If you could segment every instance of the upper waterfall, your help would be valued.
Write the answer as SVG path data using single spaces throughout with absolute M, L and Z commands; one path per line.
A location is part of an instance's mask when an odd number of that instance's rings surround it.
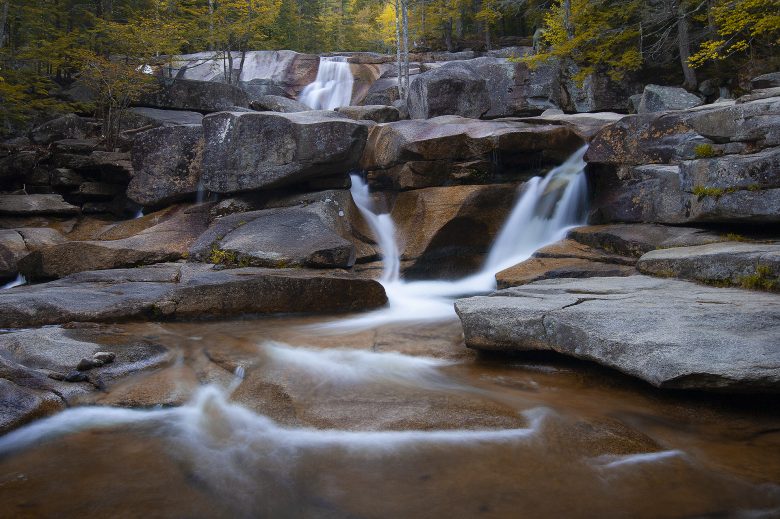
M 349 106 L 351 102 L 354 79 L 346 58 L 337 56 L 338 57 L 321 57 L 316 78 L 314 82 L 305 87 L 299 97 L 299 101 L 315 110 L 332 110 L 342 106 Z

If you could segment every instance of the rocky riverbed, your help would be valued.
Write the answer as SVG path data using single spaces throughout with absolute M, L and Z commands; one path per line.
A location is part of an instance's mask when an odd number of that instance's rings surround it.
M 272 55 L 275 68 L 263 69 L 270 55 L 250 54 L 258 65 L 236 85 L 223 84 L 185 68 L 128 110 L 117 149 L 104 149 L 99 121 L 76 114 L 55 118 L 0 147 L 0 283 L 0 395 L 0 515 L 108 515 L 119 507 L 140 515 L 341 517 L 456 516 L 609 517 L 772 516 L 780 511 L 779 418 L 775 404 L 780 379 L 780 77 L 765 74 L 742 97 L 711 99 L 673 87 L 591 80 L 579 91 L 548 67 L 532 68 L 498 54 L 448 53 L 416 55 L 410 97 L 399 103 L 391 58 L 358 52 L 327 63 L 351 80 L 338 93 L 354 105 L 311 111 L 300 92 L 318 81 L 318 57 L 283 51 Z M 119 477 L 127 484 L 121 493 L 111 481 Z

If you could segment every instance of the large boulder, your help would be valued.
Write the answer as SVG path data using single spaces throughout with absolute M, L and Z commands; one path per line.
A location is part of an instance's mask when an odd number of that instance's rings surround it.
M 401 119 L 399 109 L 393 106 L 377 105 L 365 105 L 363 106 L 353 106 L 341 107 L 336 110 L 341 114 L 356 120 L 368 120 L 380 123 L 394 122 Z
M 686 161 L 678 165 L 649 165 L 619 168 L 616 177 L 605 177 L 596 180 L 597 192 L 595 203 L 597 210 L 596 219 L 601 221 L 652 222 L 676 224 L 695 222 L 775 222 L 780 220 L 780 148 L 771 148 L 754 154 L 744 155 L 730 155 Z
M 366 147 L 359 166 L 368 172 L 369 180 L 372 184 L 404 189 L 460 184 L 494 183 L 504 179 L 523 178 L 541 164 L 558 164 L 584 144 L 585 140 L 572 126 L 553 124 L 542 121 L 538 124 L 515 121 L 483 121 L 454 116 L 443 116 L 427 120 L 408 120 L 374 126 L 370 130 Z
M 87 136 L 89 129 L 87 120 L 74 114 L 68 114 L 63 116 L 49 121 L 33 129 L 30 133 L 30 139 L 37 144 L 48 144 L 61 139 L 82 139 Z
M 778 221 L 780 177 L 777 173 L 780 144 L 780 97 L 769 97 L 741 103 L 729 101 L 681 111 L 628 116 L 600 130 L 592 139 L 585 159 L 590 163 L 589 179 L 594 191 L 594 221 L 653 222 L 677 224 L 691 222 L 733 223 L 742 222 L 766 223 Z
M 483 262 L 484 257 L 512 207 L 516 194 L 515 186 L 503 184 L 483 186 L 470 185 L 417 189 L 400 193 L 396 199 L 391 212 L 399 236 L 403 237 L 400 250 L 402 266 L 407 277 L 427 278 L 444 276 L 457 277 L 476 271 Z
M 753 89 L 767 89 L 771 88 L 780 87 L 780 72 L 774 72 L 761 75 L 756 77 L 751 80 L 751 85 Z
M 129 128 L 135 128 L 182 125 L 200 125 L 204 116 L 199 112 L 180 110 L 167 110 L 155 108 L 143 107 L 134 107 L 129 109 L 126 119 L 130 119 L 127 122 L 123 120 L 123 125 Z
M 28 195 L 0 195 L 0 215 L 15 215 L 20 216 L 43 215 L 74 215 L 80 212 L 79 207 L 66 202 L 61 195 L 55 194 L 32 194 Z
M 399 99 L 398 85 L 398 81 L 397 77 L 383 77 L 373 82 L 367 91 L 362 101 L 366 105 L 390 105 Z
M 23 238 L 20 233 L 15 230 L 0 229 L 0 282 L 3 282 L 16 276 L 18 271 L 18 261 L 29 253 Z
M 348 312 L 378 308 L 387 302 L 383 287 L 375 280 L 363 279 L 337 271 L 248 268 L 217 270 L 211 265 L 168 263 L 149 267 L 106 270 L 78 273 L 57 281 L 0 291 L 0 327 L 5 328 L 36 326 L 77 321 L 101 322 L 133 319 L 224 316 L 252 313 L 286 313 L 309 312 L 327 313 Z
M 753 288 L 780 290 L 780 243 L 757 243 L 723 242 L 704 245 L 656 250 L 644 254 L 637 263 L 637 269 L 646 274 L 683 278 L 713 284 L 730 284 Z
M 263 96 L 269 95 L 286 97 L 288 92 L 279 84 L 273 80 L 256 78 L 249 81 L 244 81 L 240 82 L 240 86 L 249 96 L 251 107 L 251 102 Z
M 131 154 L 135 174 L 127 189 L 127 197 L 143 206 L 155 206 L 183 199 L 194 195 L 197 191 L 200 178 L 204 143 L 202 125 L 179 125 L 152 129 L 144 132 L 136 137 Z
M 310 179 L 346 174 L 356 166 L 365 145 L 367 134 L 367 125 L 327 111 L 310 111 L 290 114 L 266 112 L 252 112 L 244 113 L 226 112 L 210 115 L 204 118 L 205 147 L 202 174 L 203 183 L 208 190 L 219 193 L 227 193 L 291 185 Z
M 246 93 L 237 86 L 221 82 L 207 81 L 199 81 L 184 79 L 161 79 L 157 89 L 141 96 L 136 105 L 140 106 L 167 109 L 182 110 L 190 110 L 205 113 L 217 112 L 237 107 L 249 108 L 249 99 Z
M 637 110 L 639 114 L 643 113 L 658 112 L 674 110 L 683 110 L 696 107 L 703 104 L 703 100 L 694 94 L 689 93 L 685 89 L 678 87 L 663 86 L 650 84 L 646 86 L 644 90 Z
M 485 79 L 481 77 L 472 69 L 459 63 L 452 63 L 418 75 L 411 81 L 407 100 L 410 117 L 414 119 L 426 119 L 443 115 L 458 115 L 471 118 L 479 118 L 490 110 L 491 103 Z
M 355 249 L 352 243 L 341 237 L 314 213 L 296 208 L 279 208 L 261 211 L 245 216 L 248 221 L 244 224 L 239 226 L 219 240 L 212 252 L 212 260 L 218 264 L 222 260 L 245 266 L 280 267 L 332 267 L 349 268 L 355 263 Z
M 737 392 L 780 392 L 780 350 L 776 346 L 780 325 L 777 316 L 780 311 L 780 296 L 743 290 L 706 287 L 684 281 L 639 276 L 577 279 L 547 280 L 499 291 L 490 296 L 468 298 L 456 301 L 456 310 L 462 321 L 467 345 L 475 349 L 510 352 L 548 350 L 599 363 L 639 378 L 659 387 Z
M 264 95 L 257 97 L 251 101 L 250 106 L 253 110 L 262 111 L 268 111 L 290 113 L 310 111 L 312 109 L 304 104 L 297 101 L 280 96 L 274 95 Z
M 129 267 L 178 260 L 185 256 L 193 242 L 206 228 L 207 215 L 205 209 L 195 207 L 191 211 L 183 207 L 163 221 L 129 237 L 111 240 L 72 241 L 37 250 L 26 256 L 19 263 L 19 270 L 30 279 L 49 279 L 63 277 L 73 273 L 91 270 Z
M 370 232 L 348 190 L 329 190 L 320 192 L 286 196 L 255 194 L 241 195 L 224 200 L 213 207 L 211 213 L 214 217 L 210 226 L 191 246 L 189 256 L 197 260 L 230 265 L 247 265 L 277 267 L 294 266 L 349 267 L 356 261 L 363 262 L 376 259 L 377 252 L 370 238 Z

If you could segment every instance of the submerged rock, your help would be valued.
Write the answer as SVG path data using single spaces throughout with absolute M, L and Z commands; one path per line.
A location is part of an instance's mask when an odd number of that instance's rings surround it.
M 345 174 L 356 167 L 366 141 L 367 125 L 328 111 L 310 111 L 299 113 L 250 112 L 246 113 L 226 112 L 210 115 L 204 119 L 205 146 L 202 177 L 205 188 L 219 194 L 287 186 L 311 179 Z
M 780 296 L 737 289 L 719 289 L 677 280 L 651 278 L 646 276 L 631 276 L 622 278 L 605 278 L 548 280 L 499 291 L 491 295 L 457 300 L 455 309 L 462 320 L 467 346 L 478 349 L 510 352 L 549 350 L 602 364 L 642 379 L 658 387 L 737 392 L 780 392 L 780 349 L 776 348 L 780 325 Z

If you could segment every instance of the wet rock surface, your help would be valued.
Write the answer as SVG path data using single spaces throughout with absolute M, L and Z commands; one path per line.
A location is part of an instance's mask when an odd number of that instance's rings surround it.
M 356 278 L 345 273 L 311 270 L 248 268 L 216 270 L 211 265 L 162 264 L 144 268 L 104 270 L 78 273 L 53 282 L 15 288 L 0 293 L 0 327 L 12 328 L 79 321 L 110 321 L 155 318 L 222 316 L 249 313 L 317 312 L 341 312 L 375 308 L 385 304 L 386 297 L 380 284 L 372 280 Z
M 702 286 L 683 281 L 633 276 L 625 278 L 606 278 L 547 280 L 499 291 L 490 296 L 461 299 L 455 305 L 464 327 L 467 345 L 477 349 L 503 351 L 549 350 L 602 364 L 640 378 L 658 387 L 733 391 L 777 391 L 780 383 L 780 358 L 775 339 L 780 325 L 777 320 L 780 299 L 777 295 L 736 289 L 721 289 Z

